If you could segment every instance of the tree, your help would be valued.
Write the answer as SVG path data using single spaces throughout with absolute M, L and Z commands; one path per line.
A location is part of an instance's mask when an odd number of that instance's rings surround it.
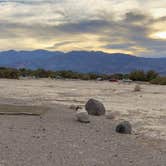
M 147 81 L 150 81 L 158 77 L 158 73 L 153 70 L 149 70 L 146 75 Z
M 146 75 L 143 70 L 136 70 L 134 71 L 129 74 L 129 78 L 134 81 L 146 81 Z

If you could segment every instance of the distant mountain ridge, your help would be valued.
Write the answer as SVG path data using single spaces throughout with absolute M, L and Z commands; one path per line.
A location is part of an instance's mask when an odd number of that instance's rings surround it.
M 0 52 L 0 67 L 26 68 L 35 69 L 39 68 L 43 68 L 49 70 L 69 70 L 86 73 L 88 72 L 103 73 L 107 74 L 118 73 L 128 73 L 134 70 L 154 70 L 158 72 L 163 75 L 166 75 L 166 58 L 150 58 L 138 57 L 126 54 L 118 53 L 111 54 L 98 51 L 72 51 L 67 53 L 56 51 L 37 50 L 31 51 L 20 51 L 11 50 L 5 51 Z

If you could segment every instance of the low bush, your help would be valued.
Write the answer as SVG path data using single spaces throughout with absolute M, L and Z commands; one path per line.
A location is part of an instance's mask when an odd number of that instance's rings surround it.
M 158 77 L 150 81 L 151 84 L 164 85 L 166 85 L 166 77 Z
M 32 70 L 32 69 L 21 68 L 19 69 L 0 67 L 0 78 L 18 79 L 20 77 L 25 77 L 44 78 L 53 78 L 58 79 L 56 78 L 72 79 L 91 80 L 106 80 L 115 79 L 119 80 L 124 79 L 130 79 L 134 81 L 151 81 L 151 83 L 166 85 L 166 77 L 158 77 L 158 74 L 154 71 L 152 70 L 145 72 L 141 70 L 136 70 L 128 74 L 123 73 L 116 73 L 111 75 L 109 74 L 90 73 L 80 73 L 73 71 L 68 70 L 64 71 L 54 71 L 42 69 L 36 69 Z
M 158 77 L 158 73 L 152 70 L 150 70 L 146 72 L 145 72 L 142 70 L 136 70 L 132 71 L 129 75 L 129 78 L 134 81 L 148 81 L 148 82 Z

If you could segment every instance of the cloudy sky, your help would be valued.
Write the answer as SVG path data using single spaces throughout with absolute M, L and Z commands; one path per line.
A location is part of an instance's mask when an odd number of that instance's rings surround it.
M 157 57 L 166 56 L 166 0 L 0 0 L 0 50 L 7 50 L 11 49 L 20 50 L 26 50 L 41 49 L 65 51 L 78 50 L 90 50 L 110 52 L 120 52 L 133 54 L 139 56 L 150 56 Z

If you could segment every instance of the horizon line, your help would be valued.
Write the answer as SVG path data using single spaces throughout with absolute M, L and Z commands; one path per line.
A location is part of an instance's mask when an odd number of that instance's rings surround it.
M 39 51 L 54 52 L 58 52 L 66 54 L 68 53 L 75 52 L 98 52 L 98 53 L 100 52 L 106 54 L 112 55 L 115 54 L 113 55 L 117 54 L 121 54 L 135 57 L 140 58 L 153 58 L 155 59 L 166 58 L 166 57 L 162 56 L 161 57 L 147 56 L 140 56 L 132 54 L 129 54 L 121 52 L 113 52 L 113 53 L 97 50 L 79 50 L 63 51 L 55 50 L 39 49 L 28 50 L 24 50 L 20 49 L 22 50 L 16 49 L 10 49 L 8 50 L 0 50 L 0 53 L 5 52 L 13 51 L 18 52 L 30 52 Z

